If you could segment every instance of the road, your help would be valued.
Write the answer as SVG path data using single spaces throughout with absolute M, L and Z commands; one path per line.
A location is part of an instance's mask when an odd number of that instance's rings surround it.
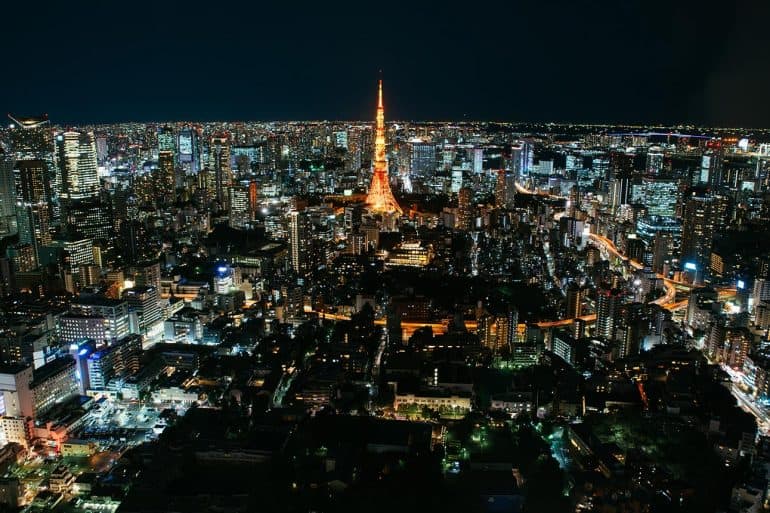
M 381 339 L 377 351 L 373 358 L 372 363 L 372 375 L 375 377 L 379 376 L 382 360 L 383 355 L 386 349 L 389 338 L 387 328 L 382 329 Z
M 766 409 L 758 406 L 752 397 L 744 392 L 741 387 L 744 377 L 743 373 L 737 371 L 726 365 L 722 364 L 721 367 L 730 377 L 730 391 L 735 398 L 739 406 L 745 411 L 751 414 L 756 418 L 759 431 L 765 435 L 770 434 L 770 415 Z
M 687 304 L 687 300 L 676 301 L 676 296 L 678 289 L 686 293 L 699 286 L 680 280 L 671 279 L 657 273 L 658 278 L 662 279 L 667 293 L 651 303 L 660 305 L 669 310 L 676 310 L 685 308 Z M 588 237 L 596 242 L 608 253 L 622 260 L 628 265 L 637 270 L 644 268 L 644 264 L 628 258 L 621 253 L 612 241 L 607 238 L 600 235 L 591 233 Z M 736 295 L 736 289 L 732 287 L 717 287 L 716 289 L 719 293 L 720 299 L 728 299 Z

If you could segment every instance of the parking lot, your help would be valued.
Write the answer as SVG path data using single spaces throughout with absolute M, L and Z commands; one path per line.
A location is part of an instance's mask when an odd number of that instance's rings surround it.
M 119 450 L 124 446 L 130 446 L 155 439 L 167 427 L 169 415 L 182 416 L 186 410 L 185 406 L 173 404 L 150 404 L 133 401 L 103 402 L 98 409 L 90 413 L 83 427 L 75 434 L 75 438 L 96 441 L 103 450 Z

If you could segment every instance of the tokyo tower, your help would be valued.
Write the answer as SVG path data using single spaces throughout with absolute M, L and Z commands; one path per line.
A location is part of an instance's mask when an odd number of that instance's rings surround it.
M 389 183 L 388 174 L 388 166 L 386 158 L 386 142 L 382 85 L 382 80 L 379 81 L 378 104 L 376 115 L 376 124 L 374 148 L 374 170 L 371 185 L 367 197 L 366 203 L 370 210 L 380 213 L 395 213 L 402 214 L 402 210 L 393 196 Z

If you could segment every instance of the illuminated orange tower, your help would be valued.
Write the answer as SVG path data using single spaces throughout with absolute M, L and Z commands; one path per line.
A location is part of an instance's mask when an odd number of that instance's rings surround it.
M 402 210 L 393 196 L 389 183 L 388 172 L 388 166 L 386 158 L 386 142 L 382 85 L 382 80 L 379 81 L 378 104 L 376 115 L 376 123 L 374 149 L 374 167 L 371 185 L 368 193 L 366 203 L 370 210 L 381 213 L 397 213 L 401 214 Z

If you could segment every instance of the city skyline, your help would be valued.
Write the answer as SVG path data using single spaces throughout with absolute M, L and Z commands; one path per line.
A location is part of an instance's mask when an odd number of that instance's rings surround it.
M 0 512 L 205 513 L 384 513 L 420 511 L 442 513 L 770 513 L 770 101 L 770 73 L 760 64 L 770 49 L 770 2 L 674 3 L 659 0 L 372 3 L 112 2 L 85 0 L 67 3 L 12 3 L 6 14 L 0 106 L 10 112 L 0 123 Z

